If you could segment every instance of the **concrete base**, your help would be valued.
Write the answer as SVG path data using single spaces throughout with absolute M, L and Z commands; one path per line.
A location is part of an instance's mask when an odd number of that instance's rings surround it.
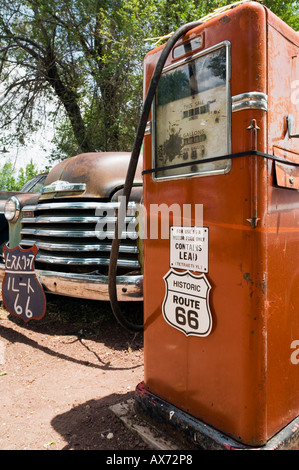
M 110 406 L 111 411 L 125 424 L 125 426 L 144 440 L 151 450 L 170 450 L 177 451 L 181 449 L 174 440 L 169 437 L 166 433 L 162 432 L 137 413 L 135 407 L 135 402 L 133 399 L 126 402 Z
M 137 385 L 134 406 L 131 410 L 139 421 L 139 423 L 134 430 L 139 433 L 140 426 L 152 436 L 150 441 L 146 441 L 152 446 L 161 445 L 162 441 L 164 447 L 153 447 L 154 449 L 181 450 L 299 450 L 299 416 L 294 420 L 271 439 L 263 447 L 251 447 L 238 442 L 226 435 L 186 413 L 148 391 L 143 382 Z

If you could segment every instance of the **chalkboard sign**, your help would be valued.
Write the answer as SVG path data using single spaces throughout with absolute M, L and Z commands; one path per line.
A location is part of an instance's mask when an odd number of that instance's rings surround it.
M 44 291 L 36 276 L 34 269 L 34 262 L 38 249 L 35 244 L 29 249 L 25 250 L 19 246 L 13 249 L 4 246 L 3 251 L 5 262 L 5 274 L 2 285 L 2 294 L 4 305 L 9 312 L 27 322 L 32 319 L 39 320 L 44 316 L 46 309 L 46 299 Z

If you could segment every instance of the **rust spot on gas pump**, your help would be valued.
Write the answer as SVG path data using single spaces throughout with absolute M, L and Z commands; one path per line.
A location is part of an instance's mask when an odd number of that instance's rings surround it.
M 247 283 L 248 284 L 249 282 L 252 286 L 254 283 L 253 281 L 250 277 L 250 273 L 244 273 L 243 277 L 244 279 Z
M 253 287 L 261 290 L 262 294 L 266 295 L 267 287 L 266 280 L 264 279 L 261 280 L 257 278 L 258 279 L 254 281 L 250 276 L 250 273 L 244 273 L 243 275 L 243 279 L 246 281 L 247 285 L 255 286 Z M 254 294 L 253 293 L 253 290 L 252 290 L 250 295 Z
M 228 23 L 232 20 L 227 16 L 223 16 L 223 17 L 219 19 L 219 22 Z
M 263 279 L 261 283 L 261 290 L 262 294 L 264 294 L 265 296 L 267 289 L 267 285 L 265 279 Z

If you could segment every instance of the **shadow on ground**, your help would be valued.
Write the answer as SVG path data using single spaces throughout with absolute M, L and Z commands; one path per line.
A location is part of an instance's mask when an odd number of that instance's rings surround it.
M 60 434 L 67 443 L 62 450 L 147 450 L 149 448 L 139 436 L 125 427 L 118 417 L 116 417 L 109 407 L 114 404 L 126 401 L 134 397 L 134 391 L 123 395 L 113 394 L 98 400 L 90 400 L 73 408 L 67 412 L 57 416 L 52 420 L 51 424 L 55 430 Z

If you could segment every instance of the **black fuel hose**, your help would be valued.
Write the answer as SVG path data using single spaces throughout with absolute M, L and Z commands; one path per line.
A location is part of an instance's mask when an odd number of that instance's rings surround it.
M 128 320 L 121 310 L 118 302 L 116 285 L 117 263 L 118 258 L 120 241 L 119 235 L 119 227 L 124 227 L 124 221 L 135 175 L 146 126 L 158 83 L 165 63 L 172 49 L 180 37 L 184 35 L 190 30 L 202 24 L 202 21 L 195 21 L 182 26 L 169 38 L 164 47 L 154 70 L 143 106 L 132 151 L 127 173 L 123 191 L 123 197 L 120 204 L 115 230 L 115 236 L 112 242 L 109 267 L 108 282 L 108 286 L 110 302 L 113 313 L 117 321 L 127 330 L 136 332 L 143 330 L 143 324 L 138 325 L 133 323 Z

